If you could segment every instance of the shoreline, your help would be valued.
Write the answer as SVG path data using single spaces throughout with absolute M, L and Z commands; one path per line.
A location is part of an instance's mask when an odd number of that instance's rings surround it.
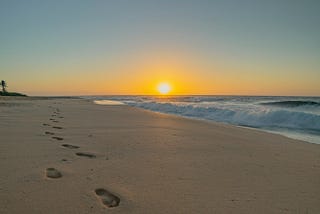
M 280 135 L 280 136 L 299 141 L 306 143 L 317 144 L 315 145 L 320 145 L 320 143 L 315 139 L 309 139 L 314 137 L 313 136 L 315 135 L 309 135 L 305 133 L 293 132 L 289 130 L 285 130 L 283 131 L 267 129 L 263 128 L 253 127 L 242 125 L 238 125 L 225 122 L 221 122 L 202 118 L 192 117 L 181 115 L 170 113 L 155 111 L 147 109 L 140 107 L 131 106 L 129 107 L 137 108 L 143 110 L 149 111 L 155 113 L 165 114 L 173 116 L 182 117 L 182 118 L 212 123 L 215 125 L 222 125 L 231 126 L 248 129 L 251 130 L 255 130 L 260 131 L 271 134 Z M 0 101 L 3 100 L 35 100 L 66 99 L 75 99 L 88 100 L 97 105 L 106 105 L 104 106 L 112 105 L 117 105 L 118 100 L 113 104 L 112 103 L 108 104 L 95 103 L 95 101 L 101 101 L 89 98 L 85 96 L 39 96 L 17 97 L 12 97 L 0 96 Z M 124 103 L 120 105 L 123 105 L 130 106 Z M 270 97 L 268 96 L 261 96 L 264 97 Z M 124 95 L 122 96 L 126 96 L 128 95 Z M 280 96 L 278 97 L 282 97 L 284 96 Z M 290 97 L 294 97 L 296 96 L 292 96 Z M 296 97 L 300 97 L 302 96 L 298 96 Z
M 122 213 L 279 213 L 317 213 L 320 209 L 320 146 L 261 131 L 207 121 L 203 121 L 166 114 L 128 106 L 101 106 L 84 99 L 35 99 L 17 100 L 5 100 L 6 105 L 0 105 L 0 129 L 1 141 L 0 148 L 1 170 L 0 213 L 103 213 L 107 212 Z M 117 196 L 120 201 L 117 207 L 110 208 L 102 202 L 108 197 L 116 204 Z
M 289 130 L 280 131 L 278 130 L 273 130 L 264 128 L 254 127 L 242 125 L 238 125 L 225 122 L 211 120 L 203 118 L 194 117 L 181 115 L 172 113 L 168 113 L 164 112 L 149 110 L 151 109 L 146 109 L 141 107 L 131 106 L 124 103 L 118 105 L 124 105 L 156 113 L 165 114 L 184 118 L 194 120 L 207 122 L 212 123 L 215 125 L 222 125 L 231 126 L 248 129 L 253 130 L 261 131 L 267 133 L 278 135 L 291 139 L 304 142 L 305 143 L 309 143 L 313 144 L 320 145 L 320 144 L 317 140 L 313 139 L 306 140 L 307 137 L 311 138 L 309 137 L 311 136 L 304 133 L 293 132 Z M 96 103 L 96 101 L 110 101 L 108 100 L 98 100 L 86 98 L 83 98 L 92 101 L 94 104 L 99 105 L 106 105 L 104 106 L 112 105 L 116 105 L 118 104 L 116 103 L 121 101 L 117 101 L 109 100 L 112 102 L 109 104 L 105 103 Z M 115 104 L 111 103 L 115 101 Z

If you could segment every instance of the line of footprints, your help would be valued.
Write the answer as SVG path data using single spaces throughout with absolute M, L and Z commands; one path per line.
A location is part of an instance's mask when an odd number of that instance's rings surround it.
M 96 195 L 96 196 L 101 199 L 102 204 L 103 204 L 108 207 L 116 207 L 118 206 L 120 202 L 120 198 L 103 188 L 98 188 L 94 191 Z M 47 168 L 45 173 L 47 177 L 53 179 L 57 179 L 62 177 L 62 173 L 58 170 L 55 168 Z M 51 122 L 56 124 L 60 122 L 59 119 L 63 119 L 64 117 L 60 115 L 60 110 L 61 109 L 50 106 L 48 107 L 54 109 L 54 111 L 50 119 Z M 49 131 L 45 131 L 45 134 L 49 136 L 53 139 L 58 141 L 62 141 L 65 139 L 64 138 L 56 136 L 55 135 L 56 133 Z M 76 152 L 75 154 L 78 156 L 90 158 L 96 158 L 96 155 L 84 152 Z M 59 129 L 59 130 L 63 129 L 63 127 L 55 125 L 51 125 L 47 123 L 43 123 L 43 126 L 47 127 L 51 127 L 53 129 Z M 75 145 L 65 144 L 61 144 L 61 146 L 70 149 L 79 149 L 80 147 Z M 64 162 L 67 159 L 63 159 Z

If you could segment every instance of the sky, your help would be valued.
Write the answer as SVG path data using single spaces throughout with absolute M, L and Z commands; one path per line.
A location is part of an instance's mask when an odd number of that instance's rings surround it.
M 16 91 L 34 95 L 83 95 L 158 94 L 157 85 L 164 82 L 168 83 L 172 89 L 171 94 L 185 95 L 190 94 L 223 95 L 271 95 L 320 96 L 320 1 L 316 0 L 163 0 L 46 0 L 20 0 L 0 0 L 0 79 L 6 80 L 9 91 Z

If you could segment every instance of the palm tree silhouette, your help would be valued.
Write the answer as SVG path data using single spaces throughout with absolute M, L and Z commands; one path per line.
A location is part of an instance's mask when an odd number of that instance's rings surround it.
M 3 93 L 6 93 L 6 87 L 8 87 L 5 81 L 3 80 L 2 79 L 1 84 Z

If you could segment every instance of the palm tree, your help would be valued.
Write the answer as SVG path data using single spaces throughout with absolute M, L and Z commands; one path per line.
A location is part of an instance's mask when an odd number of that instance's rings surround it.
M 6 93 L 6 89 L 7 85 L 5 81 L 3 80 L 2 79 L 1 84 L 3 93 Z

